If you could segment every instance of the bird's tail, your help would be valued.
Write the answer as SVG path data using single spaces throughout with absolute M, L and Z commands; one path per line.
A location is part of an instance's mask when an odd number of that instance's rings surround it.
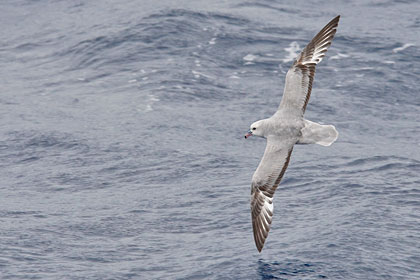
M 322 125 L 311 121 L 305 120 L 305 127 L 301 130 L 302 134 L 297 144 L 318 144 L 324 146 L 329 146 L 335 142 L 338 137 L 338 133 L 333 125 Z

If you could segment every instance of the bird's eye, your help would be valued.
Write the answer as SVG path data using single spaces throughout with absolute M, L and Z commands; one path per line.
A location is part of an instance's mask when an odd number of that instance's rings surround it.
M 256 130 L 256 127 L 253 127 L 252 130 Z

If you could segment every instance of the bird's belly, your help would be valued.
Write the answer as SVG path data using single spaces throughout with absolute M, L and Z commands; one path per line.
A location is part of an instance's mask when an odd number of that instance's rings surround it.
M 275 135 L 283 137 L 300 137 L 301 131 L 302 127 L 303 129 L 303 123 L 301 126 L 300 123 L 291 124 L 287 124 L 287 123 L 279 126 L 274 129 Z

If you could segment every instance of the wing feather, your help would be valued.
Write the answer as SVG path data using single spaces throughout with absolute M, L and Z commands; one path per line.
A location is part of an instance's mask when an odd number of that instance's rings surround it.
M 287 73 L 285 87 L 282 100 L 278 109 L 286 109 L 300 115 L 303 115 L 310 98 L 316 65 L 321 62 L 331 43 L 336 32 L 340 16 L 337 16 L 326 25 L 311 41 L 303 50 L 295 60 L 292 66 Z
M 251 212 L 254 238 L 256 246 L 259 252 L 261 252 L 271 227 L 273 212 L 273 195 L 281 180 L 288 166 L 294 143 L 292 142 L 286 143 L 276 139 L 277 140 L 268 139 L 266 149 L 263 157 L 253 177 L 251 192 Z

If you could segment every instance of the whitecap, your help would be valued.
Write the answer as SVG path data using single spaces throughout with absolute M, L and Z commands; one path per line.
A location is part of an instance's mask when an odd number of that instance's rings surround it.
M 214 77 L 210 76 L 194 70 L 192 70 L 192 74 L 193 74 L 195 78 L 200 78 L 202 76 L 209 79 L 214 79 Z
M 144 112 L 148 112 L 153 110 L 150 104 L 147 104 L 145 109 Z
M 288 52 L 288 54 L 282 61 L 285 63 L 293 61 L 298 55 L 301 49 L 299 45 L 296 41 L 294 41 L 290 43 L 288 48 L 283 49 Z
M 137 107 L 137 111 L 140 112 L 148 112 L 153 111 L 153 109 L 152 105 L 157 102 L 161 100 L 154 95 L 150 94 L 148 96 L 145 104 L 139 105 Z
M 252 54 L 247 54 L 244 58 L 243 56 L 243 60 L 248 61 L 253 61 L 258 57 Z
M 397 53 L 406 49 L 412 46 L 413 46 L 415 45 L 411 43 L 407 43 L 403 45 L 403 46 L 395 48 L 391 51 L 394 53 Z
M 340 53 L 337 53 L 337 55 L 332 56 L 328 59 L 333 60 L 338 59 L 345 58 L 349 57 L 349 55 Z

